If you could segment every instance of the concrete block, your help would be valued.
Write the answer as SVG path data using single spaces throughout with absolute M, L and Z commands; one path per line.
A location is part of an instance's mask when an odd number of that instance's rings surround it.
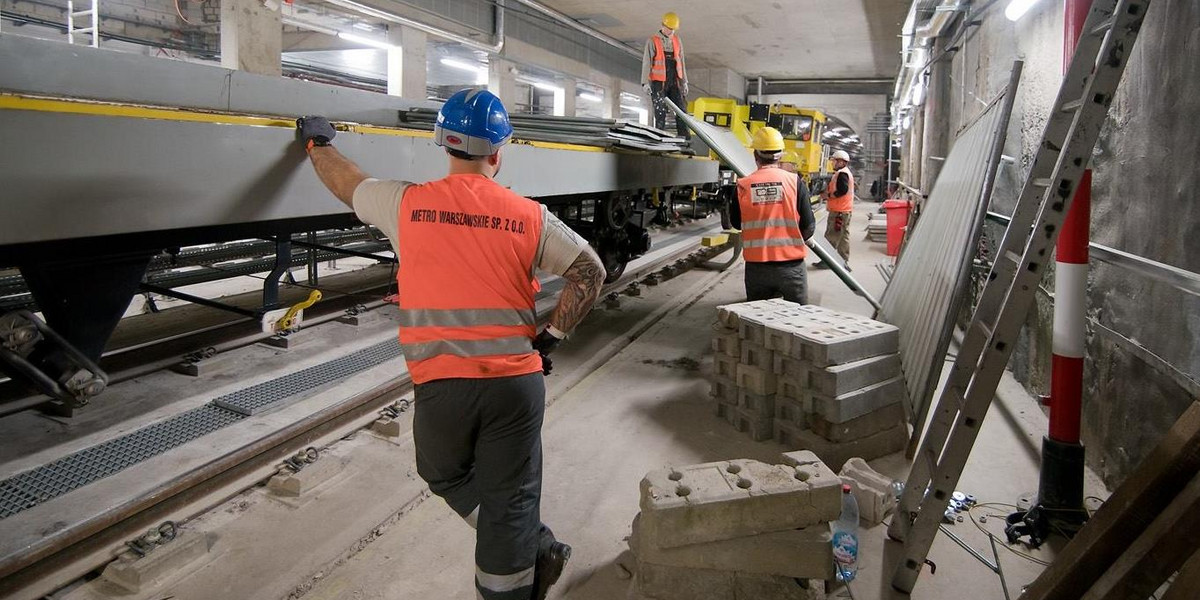
M 739 432 L 748 434 L 755 441 L 765 441 L 773 438 L 774 431 L 773 424 L 773 414 L 761 414 L 755 411 L 750 411 L 738 408 L 734 410 L 732 417 L 727 419 Z
M 764 369 L 750 365 L 740 364 L 737 367 L 737 377 L 735 381 L 738 387 L 759 395 L 774 394 L 777 388 L 777 382 L 776 375 L 769 369 Z
M 836 519 L 840 512 L 840 480 L 829 469 L 818 463 L 797 467 L 770 465 L 753 460 L 739 459 L 657 470 L 647 474 L 641 483 L 642 524 L 645 534 L 655 540 L 660 548 L 669 548 L 807 527 Z
M 721 419 L 736 427 L 738 418 L 737 407 L 723 402 L 718 402 L 716 405 L 716 416 Z
M 710 395 L 722 403 L 736 405 L 738 401 L 738 389 L 736 384 L 732 379 L 719 376 L 714 376 L 711 378 Z
M 816 394 L 837 397 L 901 375 L 899 354 L 890 354 L 827 367 L 823 369 L 813 369 L 810 373 L 810 386 Z
M 712 348 L 716 354 L 740 359 L 740 339 L 736 330 L 715 334 L 712 340 Z
M 767 350 L 765 346 L 744 339 L 741 345 L 740 364 L 754 366 L 767 371 L 773 371 L 773 366 L 774 352 Z
M 833 423 L 816 414 L 813 418 L 810 427 L 814 433 L 830 441 L 837 442 L 845 442 L 863 438 L 905 423 L 905 411 L 901 404 L 895 403 L 850 420 L 839 423 Z
M 792 399 L 802 401 L 810 394 L 807 394 L 808 388 L 807 381 L 797 378 L 785 376 L 777 376 L 777 395 Z M 811 399 L 807 403 L 811 405 Z
M 858 440 L 842 443 L 831 442 L 808 430 L 790 425 L 785 422 L 775 421 L 773 425 L 777 441 L 784 445 L 804 449 L 816 454 L 827 466 L 840 470 L 844 463 L 852 457 L 861 457 L 867 461 L 903 450 L 908 444 L 908 429 L 904 424 Z
M 847 363 L 867 358 L 899 352 L 899 329 L 893 325 L 854 315 L 840 313 L 827 317 L 824 324 L 814 319 L 806 326 L 797 327 L 789 351 L 789 355 L 809 361 L 818 366 L 828 366 Z
M 830 396 L 807 392 L 806 397 L 811 399 L 815 412 L 831 423 L 839 423 L 859 417 L 888 405 L 907 400 L 907 393 L 902 376 L 837 396 Z
M 772 370 L 778 375 L 789 377 L 798 380 L 803 386 L 808 387 L 811 368 L 810 364 L 785 356 L 779 355 L 778 353 L 774 356 Z
M 719 353 L 714 356 L 714 371 L 715 375 L 732 380 L 736 378 L 736 367 L 739 361 L 737 357 L 728 356 L 724 354 Z
M 777 395 L 775 401 L 775 420 L 780 420 L 798 427 L 808 427 L 812 418 L 811 407 L 802 400 L 797 400 L 780 395 Z
M 382 417 L 375 420 L 371 426 L 371 430 L 384 437 L 400 437 L 402 428 L 400 422 L 395 419 L 386 417 Z
M 737 329 L 742 319 L 771 314 L 782 310 L 802 308 L 800 305 L 780 299 L 765 300 L 718 306 L 718 323 L 725 327 Z
M 307 465 L 298 472 L 287 474 L 278 474 L 268 479 L 267 488 L 278 496 L 291 497 L 297 497 L 325 482 L 335 475 L 339 474 L 346 466 L 343 460 L 329 457 L 325 457 Z
M 839 475 L 843 482 L 850 485 L 859 508 L 860 519 L 867 527 L 879 524 L 895 507 L 896 501 L 892 488 L 892 479 L 874 470 L 861 457 L 851 457 L 843 466 Z
M 771 394 L 761 395 L 750 392 L 747 390 L 743 389 L 738 391 L 738 408 L 747 415 L 753 417 L 773 417 L 775 412 L 775 404 L 776 394 Z
M 639 516 L 634 519 L 629 545 L 638 560 L 656 565 L 781 576 L 808 579 L 833 579 L 834 571 L 829 527 L 823 523 L 806 528 L 768 533 L 720 541 L 664 549 L 642 531 Z
M 215 539 L 211 533 L 203 533 L 185 530 L 178 532 L 176 538 L 141 557 L 130 551 L 122 552 L 117 559 L 107 565 L 101 574 L 101 578 L 131 594 L 139 594 L 178 575 L 180 570 L 196 565 L 207 557 Z
M 638 590 L 646 597 L 664 600 L 816 600 L 825 598 L 824 582 L 802 580 L 786 577 L 661 565 L 638 561 Z

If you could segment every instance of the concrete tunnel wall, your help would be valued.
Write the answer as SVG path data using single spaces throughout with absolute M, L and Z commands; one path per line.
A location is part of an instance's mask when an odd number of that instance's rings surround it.
M 1193 272 L 1200 272 L 1200 237 L 1192 234 L 1200 221 L 1200 205 L 1194 197 L 1200 187 L 1200 140 L 1196 123 L 1200 113 L 1200 85 L 1194 58 L 1200 55 L 1200 4 L 1192 0 L 1162 0 L 1152 5 L 1093 155 L 1092 241 Z M 1111 487 L 1125 479 L 1200 392 L 1200 298 L 1092 258 L 1090 276 L 1082 437 L 1090 464 Z M 980 26 L 966 33 L 951 61 L 944 125 L 954 137 L 1007 82 L 1014 59 L 1026 61 L 1004 152 L 1018 162 L 1001 168 L 991 210 L 1010 214 L 1059 88 L 1062 70 L 1063 2 L 1043 1 L 1015 24 L 1003 16 L 1004 2 L 986 12 Z M 1018 379 L 1034 394 L 1049 392 L 1054 285 L 1052 272 L 1046 275 L 1010 365 Z M 989 224 L 986 236 L 993 251 L 1002 240 L 1003 228 Z

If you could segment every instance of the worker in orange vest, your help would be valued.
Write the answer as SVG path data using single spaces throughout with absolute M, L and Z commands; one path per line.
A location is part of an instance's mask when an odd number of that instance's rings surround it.
M 832 157 L 836 171 L 834 176 L 828 183 L 824 194 L 829 212 L 825 237 L 845 262 L 846 270 L 851 270 L 848 260 L 850 249 L 850 227 L 855 191 L 854 177 L 849 168 L 849 154 L 843 150 L 837 150 Z
M 654 109 L 654 127 L 664 130 L 669 109 L 664 99 L 669 99 L 682 109 L 686 110 L 686 98 L 688 94 L 688 83 L 682 46 L 679 38 L 675 33 L 679 26 L 679 17 L 673 12 L 667 12 L 662 18 L 660 31 L 648 38 L 643 55 L 641 80 L 644 89 L 651 97 Z M 690 138 L 690 131 L 681 119 L 676 119 L 676 130 L 679 137 Z
M 449 176 L 424 184 L 372 179 L 330 145 L 336 131 L 324 117 L 304 117 L 298 121 L 299 132 L 319 179 L 364 222 L 377 226 L 387 235 L 399 260 L 399 341 L 416 390 L 413 429 L 418 474 L 476 531 L 476 589 L 482 599 L 541 599 L 558 579 L 570 555 L 570 547 L 558 541 L 540 519 L 542 461 L 541 430 L 545 405 L 544 376 L 551 372 L 550 351 L 583 319 L 600 293 L 606 270 L 588 244 L 538 203 L 518 195 L 492 180 L 501 168 L 501 150 L 513 133 L 502 101 L 488 91 L 466 90 L 454 94 L 439 111 L 433 139 L 448 154 Z M 535 301 L 537 269 L 563 276 L 565 286 L 547 327 L 539 333 Z
M 730 219 L 734 227 L 742 230 L 743 255 L 745 259 L 745 285 L 747 297 L 750 301 L 782 297 L 789 301 L 807 305 L 807 271 L 804 259 L 807 254 L 806 240 L 814 234 L 816 224 L 809 200 L 800 198 L 798 191 L 801 183 L 798 175 L 781 168 L 779 161 L 784 150 L 784 142 L 781 133 L 773 127 L 762 127 L 753 134 L 752 147 L 758 168 L 755 172 L 737 181 L 738 201 L 731 205 Z

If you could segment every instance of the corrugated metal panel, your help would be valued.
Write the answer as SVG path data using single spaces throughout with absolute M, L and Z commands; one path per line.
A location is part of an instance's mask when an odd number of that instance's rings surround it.
M 978 238 L 1000 158 L 1000 151 L 1011 112 L 1011 101 L 1002 93 L 955 141 L 937 181 L 910 236 L 890 282 L 884 293 L 879 319 L 900 327 L 900 351 L 914 426 L 914 439 L 919 438 L 932 395 L 939 381 L 954 324 L 966 285 L 969 266 L 975 255 Z

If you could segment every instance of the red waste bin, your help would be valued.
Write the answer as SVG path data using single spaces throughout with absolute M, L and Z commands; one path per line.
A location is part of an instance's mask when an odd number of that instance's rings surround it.
M 905 229 L 908 223 L 913 204 L 909 201 L 898 199 L 888 199 L 883 204 L 887 217 L 887 230 L 886 255 L 891 256 L 898 256 Z

